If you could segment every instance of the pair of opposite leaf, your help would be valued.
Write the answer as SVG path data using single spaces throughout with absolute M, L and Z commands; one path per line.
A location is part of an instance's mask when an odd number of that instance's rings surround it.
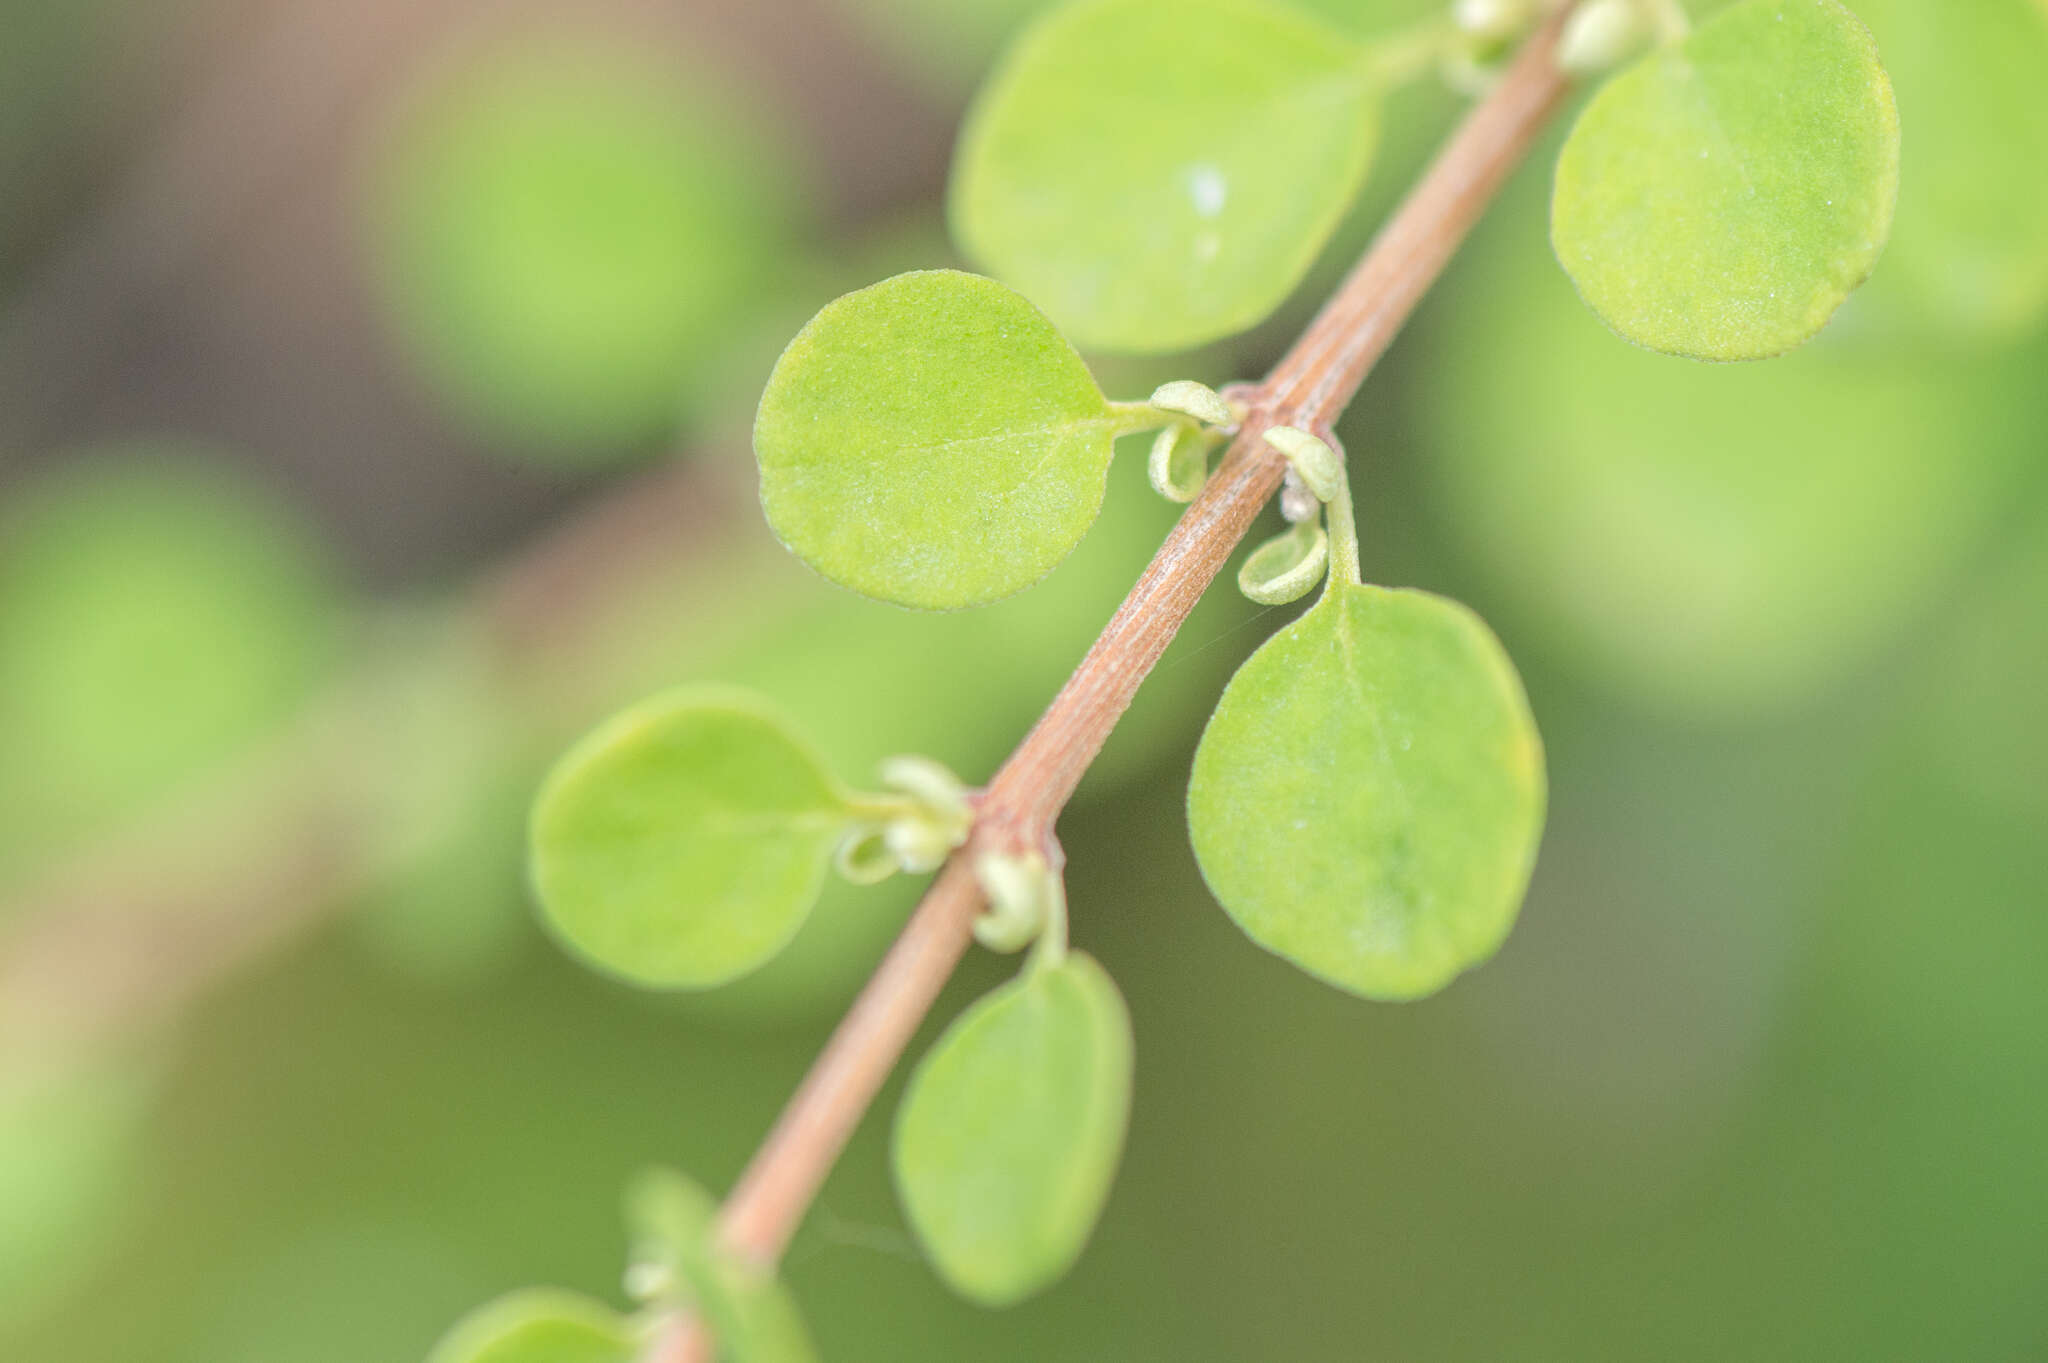
M 935 764 L 897 758 L 883 772 L 896 793 L 870 796 L 848 793 L 774 713 L 743 692 L 700 685 L 656 696 L 603 724 L 565 757 L 542 788 L 532 820 L 532 873 L 543 913 L 557 936 L 590 963 L 646 987 L 704 988 L 736 978 L 769 960 L 801 928 L 830 864 L 857 880 L 874 868 L 929 871 L 966 837 L 970 817 L 964 792 Z M 1110 978 L 1087 956 L 1064 952 L 1064 911 L 1026 923 L 1008 949 L 1050 933 L 1053 950 L 1037 950 L 1018 979 L 985 997 L 954 1024 L 921 1063 L 899 1114 L 894 1163 L 906 1210 L 937 1267 L 965 1296 L 1006 1305 L 1056 1280 L 1080 1253 L 1101 1210 L 1122 1145 L 1130 1095 L 1131 1043 L 1128 1014 Z M 620 1338 L 626 1327 L 586 1304 L 566 1313 L 555 1295 L 520 1300 L 475 1327 L 492 1338 Z M 484 1363 L 527 1363 L 528 1354 L 455 1352 L 448 1357 Z

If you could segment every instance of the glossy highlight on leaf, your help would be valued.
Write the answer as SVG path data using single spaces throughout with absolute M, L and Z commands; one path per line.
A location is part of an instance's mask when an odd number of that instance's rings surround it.
M 570 1292 L 553 1289 L 528 1289 L 511 1293 L 472 1312 L 443 1337 L 430 1354 L 426 1363 L 633 1363 L 638 1343 L 627 1322 L 601 1302 Z
M 1128 1012 L 1113 982 L 1091 957 L 1071 952 L 1055 963 L 1031 963 L 1017 979 L 986 996 L 956 1020 L 918 1065 L 897 1116 L 892 1153 L 897 1185 L 909 1220 L 938 1271 L 957 1292 L 987 1306 L 1005 1306 L 1026 1298 L 1062 1276 L 1081 1253 L 1103 1208 L 1121 1152 L 1130 1103 L 1132 1048 Z
M 1114 437 L 1158 422 L 1149 410 L 1112 407 L 1073 348 L 1029 301 L 993 280 L 949 269 L 903 274 L 838 299 L 815 316 L 779 359 L 762 398 L 754 430 L 764 513 L 783 543 L 828 579 L 866 595 L 912 607 L 949 610 L 994 601 L 1032 585 L 1065 558 L 1099 514 Z
M 766 962 L 797 932 L 818 896 L 829 858 L 854 817 L 850 802 L 812 753 L 749 693 L 718 687 L 684 687 L 650 699 L 617 715 L 576 745 L 549 776 L 536 802 L 531 826 L 532 878 L 547 923 L 567 945 L 593 965 L 649 987 L 707 988 L 738 977 Z
M 1333 984 L 1370 999 L 1411 999 L 1431 994 L 1496 951 L 1519 911 L 1541 833 L 1546 797 L 1541 745 L 1518 678 L 1496 638 L 1465 606 L 1425 593 L 1335 582 L 1317 605 L 1262 646 L 1231 680 L 1198 746 L 1188 798 L 1190 831 L 1202 874 L 1221 905 L 1255 942 Z
M 1330 236 L 1362 182 L 1376 137 L 1379 92 L 1363 48 L 1310 16 L 1265 0 L 1086 0 L 1057 8 L 1018 39 L 969 114 L 957 152 L 948 208 L 956 236 L 970 257 L 1023 291 L 1085 348 L 1148 354 L 1189 348 L 1254 326 L 1284 301 Z
M 1552 239 L 1559 259 L 1590 307 L 1619 334 L 1650 349 L 1708 360 L 1756 359 L 1783 353 L 1813 336 L 1874 267 L 1888 235 L 1898 183 L 1899 125 L 1891 88 L 1870 33 L 1836 0 L 1742 0 L 1685 39 L 1649 56 L 1611 81 L 1585 109 L 1559 157 L 1552 206 Z

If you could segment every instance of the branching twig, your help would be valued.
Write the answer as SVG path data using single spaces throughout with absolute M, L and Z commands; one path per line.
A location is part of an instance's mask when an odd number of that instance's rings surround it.
M 989 785 L 971 841 L 944 869 L 780 1116 L 723 1207 L 719 1231 L 727 1249 L 765 1268 L 776 1264 L 833 1164 L 963 954 L 984 899 L 970 865 L 978 852 L 1042 850 L 1050 845 L 1055 821 L 1141 683 L 1281 481 L 1285 461 L 1260 438 L 1275 424 L 1326 433 L 1560 102 L 1568 85 L 1552 58 L 1564 11 L 1548 18 L 1492 92 L 1474 109 L 1338 291 L 1264 383 L 1237 391 L 1250 410 L 1221 465 L 1183 517 L 1051 706 Z M 688 1363 L 709 1353 L 699 1333 L 685 1324 L 664 1334 L 649 1363 Z

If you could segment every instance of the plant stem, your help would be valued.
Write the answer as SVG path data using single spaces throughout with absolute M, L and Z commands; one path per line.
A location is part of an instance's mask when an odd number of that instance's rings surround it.
M 966 949 L 984 899 L 970 865 L 976 852 L 1041 852 L 1059 866 L 1053 824 L 1141 683 L 1280 483 L 1286 461 L 1260 437 L 1275 424 L 1326 433 L 1559 104 L 1569 84 L 1553 58 L 1566 7 L 1560 7 L 1530 40 L 1497 86 L 1470 114 L 1337 292 L 1263 384 L 1239 391 L 1248 413 L 1221 465 L 1183 517 L 1058 696 L 986 789 L 971 840 L 945 867 L 781 1114 L 722 1208 L 719 1230 L 726 1249 L 764 1268 L 775 1265 L 841 1151 Z M 681 1363 L 709 1355 L 697 1331 L 684 1327 L 665 1336 L 648 1363 Z

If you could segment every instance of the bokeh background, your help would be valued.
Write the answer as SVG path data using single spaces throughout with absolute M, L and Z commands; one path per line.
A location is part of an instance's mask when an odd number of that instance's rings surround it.
M 985 777 L 1047 700 L 1173 518 L 1126 450 L 1100 527 L 1043 588 L 987 611 L 933 618 L 857 601 L 795 566 L 759 523 L 745 432 L 775 351 L 829 297 L 903 268 L 953 263 L 940 207 L 952 130 L 978 75 L 1029 0 L 611 0 L 501 4 L 473 0 L 5 0 L 0 5 L 0 1357 L 32 1363 L 414 1363 L 462 1311 L 512 1286 L 554 1282 L 618 1299 L 623 1180 L 656 1161 L 729 1183 L 916 890 L 833 891 L 793 953 L 742 985 L 693 999 L 642 995 L 579 970 L 535 930 L 522 890 L 521 819 L 539 772 L 610 708 L 675 680 L 716 677 L 766 691 L 852 776 L 905 749 Z M 1199 724 L 1233 666 L 1286 617 L 1217 592 L 1186 628 L 1065 821 L 1076 935 L 1129 995 L 1140 1049 L 1134 1128 L 1106 1221 L 1073 1277 L 1029 1306 L 995 1315 L 952 1301 L 919 1262 L 890 1197 L 882 1120 L 857 1137 L 786 1265 L 830 1360 L 2013 1360 L 2048 1359 L 2048 112 L 2048 13 L 2034 0 L 1867 0 L 1906 129 L 1898 231 L 1877 276 L 1811 348 L 1767 366 L 1705 367 L 1631 350 L 1580 308 L 1545 243 L 1549 143 L 1506 195 L 1345 422 L 1371 577 L 1454 592 L 1492 620 L 1523 668 L 1548 745 L 1555 806 L 1528 908 L 1500 957 L 1428 1003 L 1378 1007 L 1315 984 L 1242 940 L 1199 883 L 1179 811 Z M 1396 96 L 1370 189 L 1326 264 L 1271 326 L 1189 358 L 1098 364 L 1111 396 L 1261 374 L 1455 118 L 1457 98 L 1432 84 Z M 1372 35 L 1431 12 L 1430 0 L 1315 0 L 1333 21 Z M 1006 963 L 976 954 L 926 1033 L 1000 978 Z

